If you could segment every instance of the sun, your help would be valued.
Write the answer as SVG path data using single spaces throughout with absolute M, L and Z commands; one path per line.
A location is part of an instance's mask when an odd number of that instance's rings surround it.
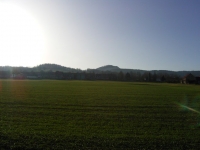
M 41 27 L 34 17 L 24 9 L 20 7 L 10 3 L 2 3 L 1 1 L 0 6 L 0 66 L 8 65 L 13 66 L 34 66 L 43 61 L 43 60 L 45 56 L 45 38 L 44 33 Z

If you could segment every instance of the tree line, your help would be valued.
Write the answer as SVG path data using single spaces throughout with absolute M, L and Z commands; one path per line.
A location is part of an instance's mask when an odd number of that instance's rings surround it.
M 181 78 L 177 75 L 176 74 L 160 73 L 155 73 L 157 72 L 152 73 L 147 71 L 143 73 L 137 72 L 138 71 L 132 72 L 134 71 L 126 72 L 121 72 L 123 71 L 115 72 L 107 72 L 102 71 L 97 73 L 98 72 L 86 72 L 88 71 L 82 72 L 75 72 L 77 73 L 72 72 L 54 71 L 20 71 L 16 69 L 15 70 L 9 71 L 0 71 L 0 78 L 3 79 L 10 79 L 8 78 L 15 79 L 48 79 L 67 80 L 101 80 L 120 81 L 125 81 L 144 82 L 162 82 L 175 83 L 179 83 Z

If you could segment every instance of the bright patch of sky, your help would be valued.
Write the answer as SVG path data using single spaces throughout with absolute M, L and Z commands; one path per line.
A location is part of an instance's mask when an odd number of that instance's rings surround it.
M 29 12 L 37 21 L 42 29 L 45 36 L 46 46 L 45 57 L 41 61 L 36 61 L 34 66 L 44 63 L 54 63 L 69 67 L 82 69 L 95 68 L 109 64 L 118 66 L 121 68 L 125 68 L 151 70 L 200 70 L 200 8 L 200 1 L 196 0 L 112 0 L 25 0 L 8 0 L 11 4 L 19 6 Z

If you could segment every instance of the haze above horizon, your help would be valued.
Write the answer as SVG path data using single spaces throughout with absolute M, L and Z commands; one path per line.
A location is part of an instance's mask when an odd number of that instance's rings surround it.
M 188 70 L 200 70 L 200 49 L 200 28 L 199 30 L 200 22 L 199 16 L 200 12 L 200 1 L 194 0 L 190 1 L 184 0 L 150 0 L 133 0 L 97 0 L 59 0 L 55 1 L 47 0 L 17 0 L 0 0 L 0 49 L 1 53 L 0 66 L 24 66 L 31 67 L 46 63 L 52 63 L 73 68 L 79 68 L 83 70 L 89 68 L 96 68 L 109 64 L 118 66 L 121 68 L 126 68 L 148 70 L 171 70 L 175 71 Z

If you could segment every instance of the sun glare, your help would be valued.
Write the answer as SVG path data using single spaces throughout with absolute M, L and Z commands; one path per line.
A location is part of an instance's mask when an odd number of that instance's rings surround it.
M 6 65 L 19 66 L 34 66 L 41 62 L 44 58 L 45 50 L 45 40 L 43 32 L 39 24 L 32 15 L 25 10 L 20 7 L 13 4 L 7 3 L 2 3 L 1 1 L 0 6 L 0 60 L 0 66 Z

